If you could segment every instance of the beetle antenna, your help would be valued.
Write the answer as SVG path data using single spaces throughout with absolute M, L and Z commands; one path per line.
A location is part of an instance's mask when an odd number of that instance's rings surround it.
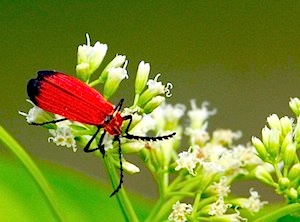
M 40 126 L 53 123 L 61 122 L 67 120 L 67 118 L 62 118 L 64 119 L 58 119 L 54 120 L 41 123 L 37 123 L 33 122 L 29 123 L 29 125 L 35 125 Z
M 122 136 L 128 139 L 142 140 L 145 141 L 160 141 L 172 138 L 173 137 L 176 135 L 176 132 L 174 132 L 172 133 L 167 135 L 161 136 L 152 136 L 154 137 L 147 136 L 143 136 L 133 135 L 128 133 Z

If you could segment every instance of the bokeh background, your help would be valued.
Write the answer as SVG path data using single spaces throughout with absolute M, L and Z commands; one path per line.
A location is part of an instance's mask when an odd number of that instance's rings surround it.
M 70 74 L 75 74 L 77 46 L 86 42 L 85 33 L 89 32 L 93 45 L 97 40 L 108 45 L 109 49 L 103 64 L 108 62 L 117 54 L 125 54 L 129 61 L 128 68 L 130 79 L 123 82 L 119 91 L 111 100 L 115 104 L 122 96 L 127 101 L 132 101 L 134 77 L 138 63 L 142 60 L 151 63 L 151 77 L 162 72 L 161 80 L 174 84 L 173 95 L 168 101 L 173 104 L 182 103 L 188 106 L 191 99 L 196 99 L 199 105 L 204 101 L 210 101 L 211 108 L 216 107 L 219 113 L 210 119 L 209 130 L 220 128 L 229 128 L 243 131 L 243 136 L 239 143 L 247 143 L 253 135 L 259 136 L 268 115 L 275 113 L 281 115 L 292 115 L 288 105 L 290 97 L 300 96 L 299 84 L 300 80 L 300 25 L 300 1 L 124 1 L 78 1 L 0 1 L 0 25 L 1 29 L 0 54 L 0 89 L 1 107 L 0 111 L 1 123 L 26 149 L 35 160 L 45 160 L 86 174 L 97 179 L 108 182 L 100 160 L 89 154 L 84 153 L 80 150 L 76 153 L 47 142 L 48 132 L 37 127 L 28 126 L 23 117 L 18 114 L 18 110 L 27 111 L 31 107 L 26 101 L 26 84 L 29 79 L 35 77 L 38 70 L 45 69 L 55 69 Z M 150 196 L 156 196 L 155 186 L 146 170 L 142 168 L 142 173 L 125 177 L 125 186 L 130 190 Z M 264 199 L 273 199 L 272 195 L 267 192 L 262 194 Z M 1 155 L 11 155 L 1 148 Z

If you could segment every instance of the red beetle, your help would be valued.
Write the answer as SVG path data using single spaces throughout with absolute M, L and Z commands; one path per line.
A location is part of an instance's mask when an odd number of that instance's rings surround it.
M 37 78 L 30 80 L 27 85 L 27 92 L 30 99 L 37 106 L 46 111 L 63 116 L 65 118 L 42 123 L 31 123 L 34 125 L 43 125 L 67 120 L 77 121 L 84 124 L 93 125 L 97 127 L 97 130 L 87 144 L 84 149 L 85 152 L 92 152 L 99 149 L 104 158 L 105 153 L 104 146 L 102 142 L 106 132 L 115 137 L 113 141 L 117 141 L 119 145 L 120 171 L 120 181 L 118 186 L 110 196 L 112 196 L 119 191 L 123 182 L 123 169 L 121 159 L 122 155 L 120 143 L 120 137 L 122 133 L 121 127 L 124 120 L 129 120 L 129 123 L 123 135 L 122 136 L 129 139 L 138 139 L 146 141 L 154 141 L 168 139 L 172 137 L 176 134 L 175 132 L 168 135 L 155 137 L 139 136 L 129 134 L 128 131 L 132 121 L 132 115 L 121 116 L 120 112 L 124 99 L 121 99 L 117 106 L 115 106 L 106 100 L 99 92 L 77 79 L 68 75 L 54 71 L 39 71 Z M 102 127 L 104 131 L 99 141 L 98 147 L 90 149 L 90 145 L 97 135 Z

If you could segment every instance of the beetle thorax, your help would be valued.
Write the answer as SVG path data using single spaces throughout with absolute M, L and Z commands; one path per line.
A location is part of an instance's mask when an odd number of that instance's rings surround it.
M 109 123 L 104 126 L 104 128 L 109 134 L 114 136 L 122 134 L 121 133 L 121 128 L 123 121 L 123 119 L 119 112 L 116 112 L 113 116 L 111 120 L 110 119 Z

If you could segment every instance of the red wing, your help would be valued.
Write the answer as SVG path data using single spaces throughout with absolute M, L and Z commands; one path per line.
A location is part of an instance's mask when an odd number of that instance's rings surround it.
M 77 79 L 59 72 L 49 71 L 40 71 L 37 78 L 30 80 L 27 86 L 28 95 L 33 102 L 39 107 L 49 112 L 61 115 L 68 119 L 91 125 L 101 125 L 107 116 L 113 113 L 114 109 L 113 105 L 107 101 L 105 99 L 99 92 Z

